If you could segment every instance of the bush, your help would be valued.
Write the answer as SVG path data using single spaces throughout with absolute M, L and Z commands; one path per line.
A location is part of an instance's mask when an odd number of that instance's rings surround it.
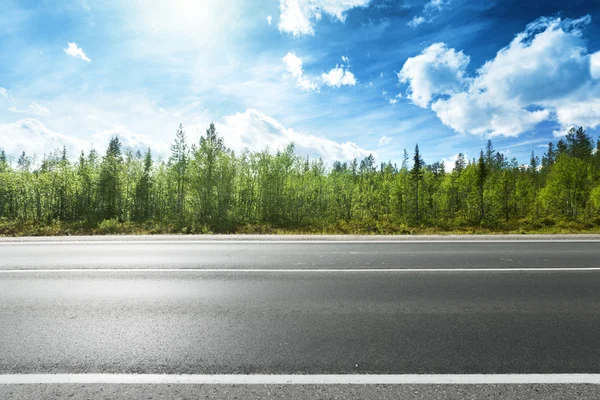
M 122 224 L 117 220 L 119 219 L 113 218 L 115 219 L 110 219 L 104 220 L 98 224 L 98 233 L 105 234 L 112 234 L 119 233 L 122 229 Z

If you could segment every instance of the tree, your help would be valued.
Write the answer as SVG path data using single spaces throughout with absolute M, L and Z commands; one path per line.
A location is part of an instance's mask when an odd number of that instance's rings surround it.
M 199 147 L 194 153 L 194 186 L 200 203 L 196 205 L 197 215 L 200 220 L 209 221 L 214 220 L 217 216 L 217 190 L 219 175 L 218 167 L 221 158 L 226 149 L 222 138 L 217 133 L 214 123 L 211 123 L 209 127 L 206 131 L 206 135 L 200 138 Z
M 175 214 L 179 219 L 183 219 L 185 211 L 185 200 L 187 181 L 187 174 L 189 158 L 188 154 L 189 152 L 186 135 L 186 134 L 181 123 L 177 129 L 174 142 L 171 146 L 171 155 L 169 161 L 174 176 L 175 182 L 176 197 Z
M 9 167 L 8 159 L 6 154 L 4 150 L 2 149 L 0 149 L 0 173 L 8 171 Z
M 583 160 L 563 154 L 559 156 L 554 166 L 549 174 L 547 184 L 541 193 L 542 200 L 547 210 L 551 215 L 560 216 L 565 216 L 571 219 L 577 217 L 582 214 L 585 209 L 589 195 L 590 187 L 587 172 L 587 164 Z
M 113 137 L 110 141 L 105 155 L 100 166 L 100 174 L 98 178 L 98 183 L 97 188 L 98 192 L 97 197 L 99 202 L 98 211 L 101 219 L 121 218 L 121 172 L 123 161 L 121 147 L 121 143 L 118 137 Z
M 549 142 L 548 147 L 548 149 L 546 153 L 542 159 L 542 168 L 544 169 L 548 169 L 555 162 L 556 158 L 556 151 L 552 142 Z
M 234 232 L 241 226 L 263 231 L 272 229 L 353 232 L 400 232 L 410 225 L 460 227 L 481 225 L 512 230 L 522 227 L 536 229 L 538 223 L 552 223 L 546 220 L 535 221 L 541 214 L 556 222 L 572 220 L 588 225 L 600 222 L 600 140 L 594 140 L 581 128 L 571 130 L 555 146 L 550 142 L 541 162 L 533 151 L 524 164 L 495 150 L 489 140 L 478 157 L 468 162 L 462 152 L 458 155 L 452 172 L 446 174 L 444 162 L 424 163 L 419 147 L 415 146 L 413 164 L 409 166 L 409 156 L 405 149 L 400 169 L 392 161 L 382 162 L 371 155 L 359 160 L 333 162 L 331 169 L 321 158 L 312 159 L 306 154 L 298 154 L 293 142 L 281 149 L 256 151 L 245 150 L 239 156 L 227 148 L 212 123 L 198 143 L 188 146 L 183 126 L 179 125 L 168 159 L 154 158 L 150 148 L 145 153 L 123 147 L 118 137 L 112 138 L 102 157 L 93 149 L 72 160 L 64 146 L 45 153 L 39 157 L 21 152 L 9 155 L 0 149 L 0 233 L 22 226 L 36 234 L 43 224 L 51 223 L 66 229 L 94 229 L 106 219 L 131 222 L 145 229 L 165 230 L 171 232 Z M 114 227 L 114 221 L 100 227 Z
M 485 158 L 484 160 L 485 164 L 490 170 L 495 168 L 496 152 L 493 147 L 491 140 L 488 139 L 486 146 Z
M 592 139 L 581 126 L 575 133 L 575 138 L 573 146 L 572 153 L 573 157 L 578 158 L 584 160 L 588 160 L 591 158 L 593 150 L 593 144 Z
M 568 148 L 567 144 L 564 139 L 561 138 L 557 143 L 556 159 L 559 156 L 568 152 Z
M 422 158 L 420 154 L 418 144 L 415 147 L 413 162 L 413 167 L 411 171 L 411 175 L 413 179 L 415 186 L 415 200 L 416 218 L 417 224 L 419 221 L 419 186 L 421 179 L 422 181 L 424 163 Z
M 23 151 L 19 157 L 17 163 L 17 169 L 23 172 L 29 172 L 32 163 L 32 159 L 26 155 L 25 151 Z
M 488 175 L 488 168 L 485 161 L 484 157 L 483 152 L 481 152 L 477 166 L 477 184 L 479 191 L 479 202 L 480 218 L 479 216 L 480 221 L 483 221 L 485 216 L 484 199 L 484 187 L 486 179 Z
M 144 167 L 143 172 L 136 186 L 135 207 L 134 218 L 138 221 L 146 221 L 150 216 L 151 206 L 150 201 L 150 197 L 153 190 L 152 171 L 153 161 L 150 147 L 148 148 L 144 158 Z
M 465 169 L 466 165 L 465 157 L 463 153 L 459 153 L 455 161 L 454 166 L 454 171 L 455 171 L 459 174 Z

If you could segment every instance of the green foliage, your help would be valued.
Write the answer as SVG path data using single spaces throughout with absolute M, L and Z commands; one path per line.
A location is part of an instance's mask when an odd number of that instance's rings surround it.
M 490 140 L 478 159 L 467 162 L 463 154 L 459 154 L 450 173 L 441 161 L 426 165 L 417 144 L 412 161 L 405 149 L 400 169 L 390 162 L 377 163 L 371 154 L 361 160 L 337 161 L 329 169 L 322 160 L 297 156 L 293 142 L 282 151 L 244 152 L 238 155 L 226 147 L 212 123 L 198 142 L 188 145 L 183 125 L 178 127 L 168 161 L 154 160 L 149 148 L 144 154 L 124 148 L 118 137 L 112 138 L 102 158 L 94 149 L 71 162 L 65 148 L 45 154 L 40 161 L 22 152 L 13 165 L 5 152 L 0 150 L 0 235 L 27 235 L 157 233 L 196 234 L 216 232 L 227 233 L 295 233 L 402 234 L 447 232 L 464 233 L 513 232 L 518 233 L 600 231 L 600 142 L 594 143 L 583 129 L 572 129 L 555 147 L 551 142 L 541 160 L 532 153 L 528 167 L 495 151 Z

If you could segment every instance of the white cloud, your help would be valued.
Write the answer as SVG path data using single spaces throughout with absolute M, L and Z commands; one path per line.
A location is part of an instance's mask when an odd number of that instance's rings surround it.
M 589 56 L 582 34 L 582 27 L 590 23 L 590 16 L 575 20 L 552 18 L 541 18 L 530 24 L 491 60 L 487 61 L 471 78 L 467 76 L 466 69 L 470 57 L 447 47 L 442 43 L 437 43 L 425 49 L 420 55 L 408 59 L 398 75 L 401 83 L 408 83 L 408 97 L 418 106 L 432 109 L 444 124 L 461 133 L 515 136 L 532 129 L 540 122 L 554 118 L 562 125 L 572 124 L 593 127 L 600 125 L 600 84 L 594 76 L 598 73 L 596 55 Z
M 268 17 L 267 15 L 267 20 L 269 27 L 272 23 L 272 16 L 270 15 Z
M 408 25 L 414 28 L 418 26 L 426 21 L 424 17 L 422 16 L 414 16 L 408 23 Z
M 343 56 L 341 57 L 343 62 L 347 64 L 349 63 L 349 58 L 345 56 Z
M 423 15 L 415 15 L 408 23 L 409 27 L 415 28 L 420 25 L 424 23 L 429 23 L 433 21 L 439 14 L 442 9 L 450 3 L 450 0 L 431 0 L 426 3 L 423 9 Z
M 386 136 L 382 136 L 379 140 L 379 147 L 386 146 L 390 143 L 392 139 Z
M 436 9 L 438 10 L 449 3 L 450 3 L 450 0 L 431 0 L 425 5 L 425 9 L 431 9 L 435 10 Z
M 65 53 L 70 56 L 76 58 L 80 59 L 89 63 L 91 60 L 87 57 L 82 48 L 78 47 L 77 43 L 73 42 L 68 42 L 68 48 L 64 49 Z
M 51 114 L 50 110 L 48 108 L 41 105 L 37 103 L 33 102 L 34 103 L 29 104 L 28 109 L 19 109 L 15 106 L 14 105 L 9 107 L 8 111 L 15 113 L 20 113 L 33 114 L 41 116 L 47 116 Z
M 400 93 L 393 97 L 388 97 L 388 100 L 390 105 L 394 105 L 398 103 L 399 99 L 403 98 L 402 97 L 401 93 Z
M 8 98 L 9 96 L 7 89 L 6 89 L 2 87 L 0 87 L 0 97 Z
M 314 35 L 313 22 L 321 19 L 323 14 L 328 14 L 334 19 L 344 22 L 346 17 L 346 11 L 358 7 L 366 7 L 372 0 L 280 0 L 280 21 L 278 27 L 281 32 L 290 33 L 294 36 Z
M 238 113 L 224 117 L 223 122 L 216 124 L 217 130 L 223 137 L 226 145 L 238 152 L 246 148 L 252 151 L 260 151 L 268 147 L 271 151 L 282 150 L 291 142 L 295 142 L 296 153 L 301 156 L 309 155 L 313 158 L 322 157 L 326 162 L 331 163 L 336 160 L 349 161 L 355 158 L 360 159 L 372 154 L 376 157 L 376 153 L 368 151 L 351 142 L 340 143 L 326 138 L 300 132 L 284 126 L 277 120 L 253 109 L 249 109 L 242 113 Z M 201 129 L 206 127 L 198 127 Z
M 285 126 L 275 119 L 253 109 L 249 109 L 244 112 L 228 115 L 216 124 L 218 132 L 224 139 L 226 145 L 239 153 L 246 148 L 252 151 L 261 151 L 268 147 L 272 151 L 282 150 L 291 142 L 295 143 L 297 154 L 301 156 L 309 155 L 313 159 L 319 157 L 330 163 L 336 160 L 347 161 L 357 158 L 361 159 L 369 154 L 378 155 L 348 141 L 342 143 L 316 135 L 296 131 Z M 23 151 L 30 155 L 36 154 L 39 158 L 46 153 L 66 146 L 70 157 L 75 158 L 82 150 L 87 152 L 92 146 L 102 154 L 111 138 L 118 136 L 124 148 L 143 151 L 150 147 L 154 155 L 164 158 L 169 156 L 169 147 L 172 135 L 165 138 L 153 138 L 137 133 L 125 125 L 116 124 L 106 129 L 95 130 L 86 140 L 52 130 L 37 119 L 26 118 L 12 123 L 0 124 L 0 142 L 9 155 L 16 156 Z M 184 125 L 190 142 L 196 142 L 199 136 L 205 132 L 207 124 L 203 122 Z
M 71 156 L 78 154 L 81 150 L 85 150 L 89 149 L 89 143 L 80 139 L 58 133 L 51 130 L 38 120 L 30 118 L 26 118 L 15 122 L 0 125 L 0 142 L 7 153 L 15 156 L 24 151 L 29 155 L 33 155 L 42 156 L 43 154 L 66 146 L 68 151 Z
M 92 144 L 97 149 L 104 149 L 112 137 L 118 137 L 124 149 L 130 149 L 134 151 L 139 150 L 143 152 L 150 148 L 154 154 L 164 158 L 168 156 L 169 152 L 169 144 L 165 142 L 153 140 L 148 137 L 134 132 L 124 125 L 117 124 L 108 129 L 98 131 L 92 134 Z
M 342 67 L 336 66 L 327 73 L 323 73 L 321 76 L 326 85 L 338 88 L 345 85 L 348 86 L 354 86 L 357 82 L 353 73 Z
M 593 79 L 600 79 L 600 51 L 590 55 L 590 73 Z
M 444 94 L 449 95 L 459 92 L 463 90 L 467 82 L 465 78 L 466 68 L 471 59 L 461 51 L 457 52 L 453 49 L 448 49 L 444 43 L 435 43 L 427 48 L 419 55 L 408 59 L 401 70 L 398 74 L 400 82 L 409 84 L 408 94 L 407 97 L 415 104 L 423 108 L 427 108 L 434 95 Z
M 455 163 L 458 158 L 458 153 L 450 157 L 446 158 L 442 158 L 441 161 L 444 163 L 444 167 L 446 172 L 452 172 L 454 169 Z M 468 158 L 466 156 L 464 157 L 467 162 Z
M 37 115 L 43 116 L 47 116 L 51 114 L 50 110 L 48 108 L 41 105 L 37 103 L 33 102 L 28 107 L 30 111 L 31 112 Z
M 316 91 L 319 89 L 318 85 L 308 78 L 304 76 L 302 65 L 303 65 L 303 61 L 293 53 L 288 52 L 282 59 L 285 64 L 287 69 L 288 75 L 296 81 L 297 86 L 306 91 Z
M 594 129 L 600 125 L 600 97 L 592 98 L 586 101 L 575 101 L 559 106 L 556 110 L 557 118 L 563 127 L 578 126 L 584 126 Z
M 550 115 L 547 110 L 528 111 L 523 108 L 515 101 L 498 102 L 494 100 L 489 101 L 481 96 L 471 94 L 466 92 L 462 92 L 453 96 L 446 100 L 439 100 L 432 104 L 431 108 L 442 122 L 456 131 L 462 133 L 466 132 L 474 134 L 496 136 L 494 135 L 516 136 L 531 129 L 537 124 L 547 119 Z

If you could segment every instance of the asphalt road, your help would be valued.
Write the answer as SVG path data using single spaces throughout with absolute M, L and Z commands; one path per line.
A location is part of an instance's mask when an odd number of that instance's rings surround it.
M 600 373 L 600 271 L 581 268 L 600 267 L 600 242 L 378 243 L 182 243 L 149 241 L 126 243 L 0 243 L 0 374 L 35 373 L 296 374 Z M 561 268 L 550 271 L 538 268 Z
M 117 242 L 90 242 L 76 243 L 68 241 L 31 243 L 27 242 L 0 242 L 0 269 L 110 268 L 265 268 L 270 269 L 293 268 L 331 268 L 335 269 L 356 268 L 508 268 L 535 267 L 600 267 L 600 241 L 579 242 L 569 241 L 534 242 L 523 241 L 453 242 L 390 242 L 386 243 L 350 242 L 323 242 L 315 243 L 293 242 L 218 242 L 182 241 L 135 241 L 125 240 Z

